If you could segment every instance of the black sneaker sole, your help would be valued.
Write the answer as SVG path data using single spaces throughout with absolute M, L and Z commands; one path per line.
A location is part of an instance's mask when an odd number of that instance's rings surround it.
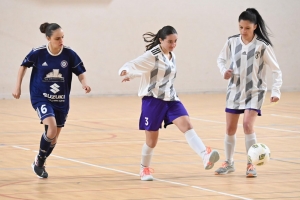
M 33 171 L 37 176 L 39 178 L 44 179 L 42 178 L 47 178 L 48 177 L 48 173 L 46 176 L 46 177 L 41 176 L 36 173 L 34 169 L 35 166 L 34 161 L 31 166 Z

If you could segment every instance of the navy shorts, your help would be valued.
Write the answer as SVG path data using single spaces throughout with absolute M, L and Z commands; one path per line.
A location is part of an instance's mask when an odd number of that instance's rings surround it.
M 166 101 L 149 96 L 146 96 L 142 98 L 142 110 L 140 118 L 139 129 L 141 130 L 156 131 L 160 129 L 158 128 L 161 128 L 163 120 L 165 129 L 167 125 L 172 124 L 172 121 L 179 117 L 188 115 L 187 111 L 183 105 L 180 101 Z
M 261 114 L 261 110 L 257 109 L 248 108 L 246 109 L 231 109 L 227 108 L 226 107 L 225 112 L 235 114 L 240 114 L 244 113 L 245 110 L 253 110 L 257 112 L 258 113 L 258 117 L 259 116 L 263 115 Z
M 39 117 L 42 123 L 43 120 L 48 117 L 52 116 L 54 117 L 56 121 L 57 127 L 64 127 L 65 121 L 66 123 L 67 114 L 55 109 L 48 103 L 42 102 L 44 103 L 39 103 L 35 105 L 36 110 Z

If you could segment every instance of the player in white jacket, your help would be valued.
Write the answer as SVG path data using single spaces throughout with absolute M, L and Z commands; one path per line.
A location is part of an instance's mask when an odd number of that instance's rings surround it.
M 240 14 L 239 19 L 239 26 L 240 34 L 229 37 L 224 46 L 217 60 L 217 64 L 224 79 L 229 80 L 227 89 L 226 106 L 226 131 L 224 145 L 225 143 L 225 152 L 226 160 L 219 169 L 215 171 L 215 174 L 226 174 L 235 171 L 233 157 L 235 146 L 237 125 L 240 114 L 244 113 L 243 125 L 245 136 L 246 154 L 252 145 L 256 143 L 256 135 L 254 129 L 254 124 L 256 117 L 261 115 L 261 109 L 267 89 L 266 76 L 267 65 L 272 70 L 273 78 L 273 84 L 270 102 L 275 102 L 279 101 L 280 95 L 280 88 L 282 84 L 282 74 L 273 51 L 271 42 L 268 35 L 264 21 L 256 9 L 249 8 Z M 248 158 L 246 177 L 257 176 L 256 169 Z M 229 59 L 231 62 L 229 69 L 226 68 L 226 64 Z
M 191 147 L 203 160 L 204 168 L 208 170 L 212 168 L 219 159 L 219 154 L 216 150 L 212 150 L 208 147 L 206 147 L 193 128 L 186 110 L 182 103 L 180 101 L 173 86 L 173 83 L 176 77 L 176 71 L 175 54 L 172 52 L 176 45 L 178 35 L 175 29 L 170 26 L 165 26 L 155 34 L 147 32 L 144 36 L 144 41 L 151 43 L 146 46 L 146 52 L 137 58 L 129 62 L 125 63 L 119 71 L 119 76 L 125 76 L 123 82 L 131 79 L 137 76 L 141 76 L 141 81 L 138 95 L 142 97 L 142 109 L 139 126 L 140 130 L 145 130 L 146 136 L 146 141 L 142 148 L 142 156 L 140 174 L 142 181 L 150 181 L 154 179 L 150 172 L 150 165 L 153 152 L 158 140 L 159 129 L 163 121 L 165 127 L 170 124 L 174 123 L 185 136 L 188 143 Z

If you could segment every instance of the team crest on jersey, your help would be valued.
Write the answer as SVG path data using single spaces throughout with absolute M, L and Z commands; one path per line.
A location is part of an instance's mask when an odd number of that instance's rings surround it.
M 62 61 L 61 62 L 61 67 L 64 68 L 68 66 L 68 62 L 64 60 Z
M 255 57 L 257 60 L 260 55 L 260 52 L 258 51 L 256 51 L 255 53 Z

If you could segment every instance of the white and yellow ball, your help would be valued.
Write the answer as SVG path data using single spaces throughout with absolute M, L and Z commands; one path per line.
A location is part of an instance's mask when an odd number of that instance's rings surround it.
M 248 151 L 248 162 L 249 162 L 255 165 L 259 166 L 267 164 L 270 160 L 270 150 L 267 146 L 267 145 L 260 143 L 256 143 L 251 146 Z

